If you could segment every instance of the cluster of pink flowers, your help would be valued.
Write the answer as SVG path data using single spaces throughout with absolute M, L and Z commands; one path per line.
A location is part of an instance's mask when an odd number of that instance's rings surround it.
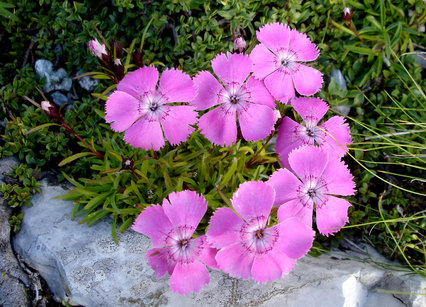
M 219 208 L 211 217 L 206 235 L 196 236 L 196 230 L 207 209 L 207 203 L 203 196 L 191 191 L 173 193 L 159 205 L 146 208 L 135 221 L 133 229 L 152 238 L 153 248 L 147 252 L 147 259 L 159 278 L 168 271 L 172 290 L 181 294 L 197 291 L 210 281 L 206 265 L 243 279 L 251 278 L 260 283 L 276 280 L 291 271 L 296 261 L 308 252 L 314 239 L 313 222 L 314 207 L 316 215 L 316 226 L 320 233 L 327 236 L 336 232 L 348 221 L 349 202 L 336 196 L 349 196 L 355 193 L 353 178 L 342 159 L 351 140 L 349 126 L 340 115 L 319 123 L 329 109 L 327 103 L 318 98 L 296 97 L 296 92 L 302 95 L 313 95 L 321 89 L 323 80 L 321 72 L 303 63 L 314 61 L 319 55 L 318 49 L 307 36 L 280 23 L 264 25 L 256 34 L 259 42 L 248 56 L 244 54 L 246 43 L 240 38 L 236 40 L 233 53 L 219 54 L 211 62 L 213 72 L 201 71 L 193 79 L 183 72 L 175 69 L 165 69 L 161 76 L 155 67 L 142 67 L 126 75 L 106 102 L 106 120 L 114 131 L 124 132 L 124 140 L 134 147 L 157 150 L 164 146 L 166 138 L 172 146 L 184 142 L 198 126 L 201 133 L 215 145 L 228 146 L 237 141 L 238 130 L 246 141 L 262 140 L 275 131 L 275 125 L 278 118 L 275 101 L 291 105 L 302 120 L 301 124 L 287 116 L 283 118 L 277 130 L 276 151 L 284 167 L 272 174 L 267 182 L 244 182 L 232 197 L 232 208 Z M 270 224 L 270 214 L 273 206 L 277 207 L 277 223 Z M 104 51 L 98 45 L 94 52 L 97 56 Z M 198 118 L 198 112 L 206 111 Z

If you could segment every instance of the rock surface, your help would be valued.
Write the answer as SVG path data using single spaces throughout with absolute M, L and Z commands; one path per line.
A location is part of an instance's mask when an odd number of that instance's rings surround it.
M 1 197 L 0 199 L 0 282 L 0 306 L 30 306 L 30 302 L 26 290 L 29 286 L 30 282 L 28 276 L 23 272 L 16 259 L 10 244 L 10 232 L 9 219 L 11 215 L 11 208 L 5 204 Z M 9 157 L 4 159 L 0 160 L 0 184 L 5 183 L 7 174 L 13 172 L 13 166 L 15 166 L 19 163 L 15 157 Z
M 47 60 L 43 59 L 38 59 L 35 63 L 35 70 L 37 75 L 41 78 L 45 77 L 46 81 L 45 86 L 44 84 L 43 90 L 46 94 L 54 90 L 70 91 L 72 84 L 72 79 L 67 76 L 67 72 L 63 68 L 59 68 L 57 71 L 53 71 L 53 63 Z
M 406 295 L 377 292 L 383 290 L 413 293 L 425 293 L 426 281 L 420 277 L 381 269 L 369 263 L 355 259 L 362 254 L 350 253 L 330 253 L 317 258 L 308 256 L 298 261 L 294 270 L 282 279 L 276 282 L 259 285 L 252 281 L 237 280 L 217 271 L 211 271 L 211 282 L 199 293 L 183 296 L 177 295 L 170 290 L 168 275 L 158 281 L 145 259 L 145 251 L 151 247 L 150 241 L 147 237 L 129 230 L 119 236 L 120 243 L 118 247 L 111 239 L 111 220 L 105 219 L 89 227 L 70 220 L 71 202 L 52 199 L 56 196 L 66 193 L 61 187 L 49 186 L 43 181 L 43 193 L 34 197 L 32 201 L 34 206 L 25 209 L 25 216 L 20 233 L 14 238 L 14 248 L 25 260 L 27 264 L 38 270 L 47 282 L 58 300 L 64 299 L 71 304 L 78 304 L 86 306 L 275 306 L 383 306 L 391 307 L 404 306 L 426 306 L 426 297 L 419 295 Z M 382 258 L 376 255 L 376 261 L 387 262 Z

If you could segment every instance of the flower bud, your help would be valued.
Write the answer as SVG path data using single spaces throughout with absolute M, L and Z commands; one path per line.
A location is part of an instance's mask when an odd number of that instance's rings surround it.
M 347 22 L 350 22 L 352 19 L 353 15 L 349 7 L 345 7 L 343 10 L 342 14 L 342 18 Z
M 133 60 L 138 67 L 142 67 L 143 66 L 143 62 L 142 53 L 140 51 L 136 50 L 133 54 Z
M 135 162 L 130 159 L 127 158 L 122 161 L 122 169 L 126 169 L 129 170 L 133 169 L 134 163 Z
M 124 78 L 124 67 L 120 59 L 118 58 L 114 60 L 113 69 L 114 73 L 118 80 L 119 81 Z
M 102 59 L 102 54 L 107 54 L 106 48 L 104 44 L 100 44 L 96 38 L 95 40 L 93 40 L 89 41 L 89 47 L 91 51 L 97 58 Z
M 115 51 L 115 57 L 118 58 L 122 58 L 122 49 L 123 49 L 121 44 L 118 41 L 114 40 L 113 45 L 113 47 Z
M 53 119 L 58 121 L 62 121 L 62 117 L 58 110 L 54 104 L 48 101 L 42 101 L 41 103 L 41 107 L 43 111 L 47 114 L 47 116 Z
M 241 53 L 245 51 L 246 43 L 246 41 L 241 37 L 239 37 L 234 40 L 234 46 L 233 48 L 235 52 Z

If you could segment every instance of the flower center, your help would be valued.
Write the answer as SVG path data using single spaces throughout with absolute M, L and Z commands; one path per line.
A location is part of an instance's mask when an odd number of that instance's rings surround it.
M 236 104 L 240 101 L 239 100 L 236 95 L 232 95 L 230 98 L 230 103 L 232 104 Z
M 306 132 L 308 137 L 315 137 L 315 132 L 313 128 L 309 127 L 307 129 L 306 127 Z
M 287 72 L 291 72 L 293 69 L 295 65 L 295 53 L 291 50 L 280 50 L 276 55 L 276 67 L 282 71 Z
M 182 239 L 184 240 L 180 240 L 178 243 L 178 246 L 183 250 L 184 250 L 188 247 L 189 243 L 189 240 L 187 239 Z
M 264 229 L 260 229 L 255 232 L 255 237 L 260 240 L 261 239 L 264 237 Z
M 287 67 L 289 63 L 288 59 L 282 59 L 281 62 L 281 66 L 286 67 Z
M 313 189 L 308 189 L 307 193 L 310 198 L 314 198 L 316 195 L 316 191 Z
M 241 243 L 244 249 L 251 253 L 258 254 L 266 254 L 272 250 L 279 236 L 278 229 L 274 227 L 270 228 L 266 228 L 266 224 L 267 218 L 262 216 L 251 219 L 247 224 L 244 224 L 240 230 Z
M 158 103 L 156 102 L 151 102 L 149 106 L 149 109 L 153 112 L 155 112 L 159 107 Z

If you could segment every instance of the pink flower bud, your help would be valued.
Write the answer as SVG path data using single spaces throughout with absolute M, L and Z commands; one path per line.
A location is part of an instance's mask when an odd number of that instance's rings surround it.
M 102 59 L 102 54 L 107 54 L 105 45 L 104 44 L 100 44 L 96 38 L 95 40 L 93 40 L 89 41 L 89 47 L 91 51 L 94 55 L 100 59 Z
M 342 14 L 342 18 L 347 22 L 350 22 L 352 19 L 353 15 L 349 7 L 345 7 L 343 10 Z
M 235 39 L 234 44 L 234 51 L 236 51 L 240 53 L 244 52 L 246 45 L 246 41 L 241 37 L 239 37 Z
M 47 116 L 55 120 L 60 121 L 62 120 L 62 117 L 55 105 L 48 101 L 42 101 L 41 103 L 41 107 L 43 111 L 47 114 Z

